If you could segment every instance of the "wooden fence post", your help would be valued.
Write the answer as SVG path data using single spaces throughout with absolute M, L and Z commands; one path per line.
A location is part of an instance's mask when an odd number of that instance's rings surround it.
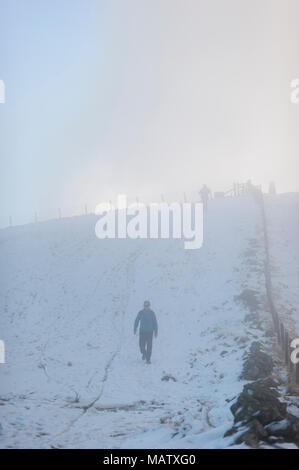
M 285 342 L 284 326 L 282 322 L 280 325 L 281 342 L 282 349 L 284 350 L 284 340 Z
M 278 344 L 281 345 L 281 341 L 280 328 L 280 322 L 278 319 L 278 323 L 277 334 Z
M 290 358 L 289 365 L 291 374 L 293 374 L 294 368 L 294 364 L 291 359 L 291 347 L 290 350 Z M 289 345 L 291 345 L 293 340 L 289 337 Z
M 280 343 L 281 345 L 280 334 L 280 320 L 278 315 L 276 312 L 277 317 L 276 324 L 276 332 L 279 345 Z
M 289 335 L 287 331 L 285 331 L 285 364 L 288 365 L 289 363 L 290 358 L 289 343 Z

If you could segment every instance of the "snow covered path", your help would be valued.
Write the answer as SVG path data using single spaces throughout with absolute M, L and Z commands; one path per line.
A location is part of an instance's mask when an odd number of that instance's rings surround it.
M 210 448 L 229 447 L 231 439 L 222 437 L 232 423 L 231 403 L 245 383 L 239 380 L 244 353 L 252 341 L 264 334 L 244 319 L 250 310 L 237 298 L 245 289 L 256 291 L 259 308 L 263 310 L 265 299 L 263 264 L 264 260 L 263 236 L 259 209 L 252 198 L 212 200 L 209 209 L 204 248 L 194 251 L 184 250 L 182 240 L 99 240 L 94 236 L 95 216 L 86 216 L 2 230 L 0 234 L 2 271 L 0 336 L 6 343 L 7 364 L 0 366 L 0 447 L 83 447 L 107 448 L 120 447 L 189 447 Z M 138 338 L 133 336 L 133 321 L 145 298 L 150 299 L 159 321 L 159 335 L 153 346 L 152 364 L 148 366 L 141 361 L 138 349 Z

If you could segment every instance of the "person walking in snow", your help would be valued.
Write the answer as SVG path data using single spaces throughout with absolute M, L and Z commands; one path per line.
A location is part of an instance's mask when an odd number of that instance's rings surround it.
M 139 311 L 134 323 L 134 334 L 136 334 L 139 325 L 140 323 L 139 332 L 139 345 L 143 360 L 146 360 L 147 364 L 150 364 L 150 362 L 152 351 L 152 345 L 153 333 L 157 338 L 158 330 L 158 326 L 156 316 L 154 312 L 150 308 L 150 301 L 144 301 L 144 306 L 143 310 Z

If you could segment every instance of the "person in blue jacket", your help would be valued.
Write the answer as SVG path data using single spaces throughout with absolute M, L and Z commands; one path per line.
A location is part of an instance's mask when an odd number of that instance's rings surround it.
M 140 323 L 139 332 L 139 345 L 143 360 L 146 360 L 147 364 L 150 364 L 150 362 L 152 351 L 152 345 L 153 333 L 155 333 L 155 337 L 157 337 L 158 331 L 158 326 L 156 316 L 154 312 L 150 308 L 150 303 L 148 300 L 144 302 L 144 309 L 139 312 L 135 320 L 134 325 L 134 334 L 136 334 L 139 325 Z

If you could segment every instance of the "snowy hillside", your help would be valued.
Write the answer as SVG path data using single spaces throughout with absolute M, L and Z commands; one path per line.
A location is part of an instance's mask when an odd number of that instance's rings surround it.
M 94 233 L 96 216 L 71 218 L 7 229 L 0 232 L 1 256 L 1 298 L 0 336 L 6 343 L 6 364 L 0 366 L 0 447 L 77 447 L 214 448 L 229 447 L 233 441 L 232 437 L 222 437 L 234 422 L 230 406 L 245 384 L 240 378 L 244 354 L 252 341 L 264 337 L 264 332 L 244 320 L 249 311 L 241 295 L 247 288 L 257 292 L 257 302 L 263 312 L 265 303 L 263 235 L 259 208 L 252 198 L 241 197 L 211 201 L 204 245 L 200 250 L 184 250 L 182 240 L 98 240 Z M 133 335 L 133 320 L 148 297 L 159 321 L 159 335 L 153 346 L 152 365 L 142 363 L 138 349 L 138 338 Z M 268 322 L 266 312 L 261 321 Z

